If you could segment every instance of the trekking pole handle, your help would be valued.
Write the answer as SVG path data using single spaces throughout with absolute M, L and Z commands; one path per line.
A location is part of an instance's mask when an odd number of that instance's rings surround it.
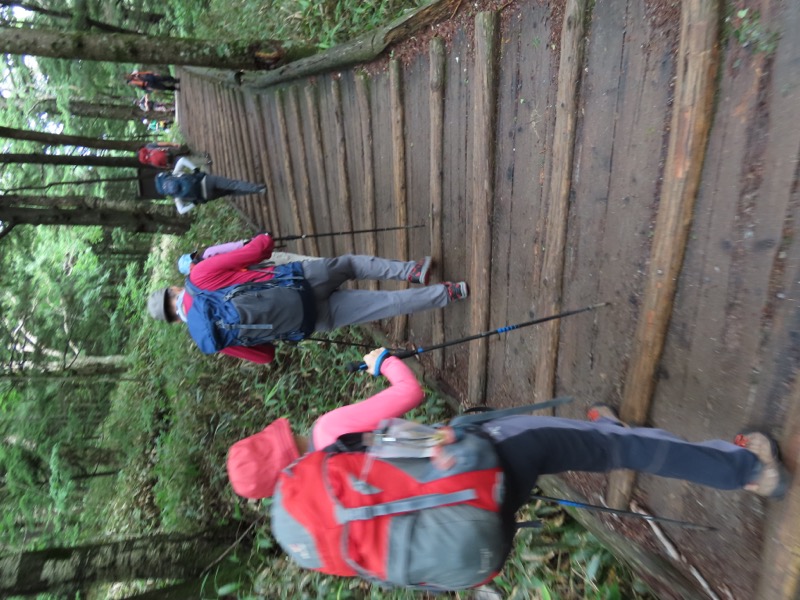
M 350 362 L 346 365 L 346 369 L 348 373 L 352 373 L 364 370 L 366 370 L 367 366 L 365 362 L 352 361 L 354 362 Z
M 385 357 L 396 357 L 400 359 L 408 358 L 419 353 L 419 350 L 393 350 Z M 348 363 L 345 367 L 348 373 L 352 373 L 367 370 L 367 365 L 362 361 L 354 361 Z

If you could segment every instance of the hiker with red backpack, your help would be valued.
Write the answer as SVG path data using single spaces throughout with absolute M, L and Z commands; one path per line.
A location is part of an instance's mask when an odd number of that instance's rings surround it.
M 574 471 L 605 472 L 615 469 L 629 469 L 728 490 L 744 489 L 766 497 L 779 497 L 787 490 L 788 476 L 778 457 L 777 445 L 765 434 L 753 431 L 740 434 L 733 443 L 720 440 L 692 443 L 659 429 L 625 426 L 608 405 L 596 405 L 587 410 L 588 422 L 562 418 L 503 414 L 511 411 L 456 417 L 449 427 L 433 428 L 396 418 L 422 403 L 422 391 L 409 369 L 382 348 L 364 357 L 368 372 L 388 377 L 391 387 L 362 402 L 340 407 L 316 420 L 309 439 L 293 432 L 287 419 L 279 419 L 260 432 L 232 445 L 226 466 L 235 493 L 254 500 L 273 496 L 271 530 L 282 547 L 299 566 L 334 575 L 355 576 L 388 585 L 441 591 L 480 586 L 498 574 L 513 545 L 516 511 L 526 504 L 539 476 Z
M 137 155 L 139 162 L 143 165 L 150 166 L 162 169 L 173 169 L 178 158 L 189 154 L 189 149 L 185 146 L 179 144 L 168 142 L 151 142 L 144 145 L 138 150 Z M 206 154 L 204 159 L 207 164 L 210 164 L 210 155 Z
M 260 234 L 240 249 L 208 258 L 193 267 L 183 287 L 173 286 L 157 290 L 148 299 L 148 310 L 152 318 L 170 323 L 185 322 L 192 338 L 200 350 L 207 354 L 219 352 L 261 364 L 272 362 L 275 353 L 274 342 L 298 342 L 316 331 L 324 332 L 343 327 L 446 306 L 455 301 L 466 299 L 469 291 L 465 282 L 428 285 L 431 259 L 427 257 L 417 262 L 392 260 L 370 256 L 350 255 L 262 267 L 257 267 L 272 256 L 274 242 L 270 234 Z M 393 291 L 341 290 L 340 286 L 350 280 L 394 280 L 420 284 L 426 287 Z
M 198 205 L 229 195 L 238 195 L 261 194 L 266 191 L 266 185 L 247 182 L 210 174 L 201 171 L 199 167 L 186 157 L 179 157 L 172 172 L 159 173 L 155 179 L 155 185 L 158 193 L 172 197 L 174 201 L 179 214 L 185 214 Z

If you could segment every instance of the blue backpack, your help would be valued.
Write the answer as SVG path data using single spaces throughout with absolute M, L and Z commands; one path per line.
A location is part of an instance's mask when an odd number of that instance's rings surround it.
M 316 306 L 313 292 L 303 276 L 301 263 L 291 263 L 274 267 L 272 280 L 240 284 L 212 291 L 200 289 L 187 278 L 185 282 L 185 289 L 194 300 L 186 316 L 189 332 L 199 349 L 206 354 L 212 354 L 228 347 L 239 346 L 253 346 L 276 341 L 300 341 L 313 332 L 316 321 Z
M 204 176 L 204 173 L 189 173 L 178 176 L 168 172 L 158 173 L 155 179 L 155 186 L 158 193 L 163 195 L 190 200 L 196 204 L 201 204 L 207 201 L 202 196 L 200 188 L 200 183 Z

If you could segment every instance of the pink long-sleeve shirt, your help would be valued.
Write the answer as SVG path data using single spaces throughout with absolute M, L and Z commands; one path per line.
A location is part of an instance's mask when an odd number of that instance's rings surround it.
M 401 416 L 420 405 L 424 397 L 423 391 L 413 372 L 397 357 L 387 357 L 381 365 L 381 373 L 390 381 L 390 387 L 363 401 L 341 407 L 327 413 L 318 419 L 312 429 L 311 437 L 314 448 L 320 450 L 332 444 L 343 434 L 367 432 L 375 430 L 382 420 Z

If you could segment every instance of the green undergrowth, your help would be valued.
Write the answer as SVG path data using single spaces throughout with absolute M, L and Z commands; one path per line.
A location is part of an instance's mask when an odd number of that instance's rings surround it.
M 406 11 L 426 3 L 420 0 L 377 0 L 373 2 L 365 2 L 358 0 L 210 0 L 202 10 L 198 10 L 197 3 L 189 0 L 177 0 L 170 9 L 181 26 L 181 31 L 201 38 L 212 39 L 246 39 L 310 45 L 325 49 L 381 26 L 400 16 Z

